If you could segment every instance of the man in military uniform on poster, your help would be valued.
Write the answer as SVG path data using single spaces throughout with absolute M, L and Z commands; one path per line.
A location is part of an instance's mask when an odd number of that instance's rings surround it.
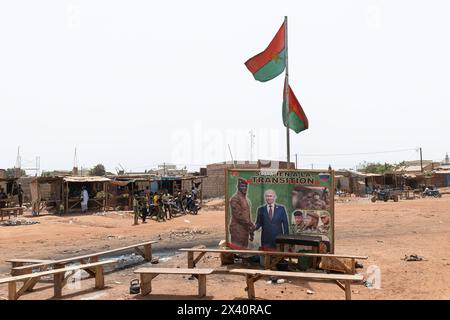
M 322 213 L 321 213 L 320 217 L 322 224 L 318 229 L 320 230 L 318 231 L 325 234 L 329 234 L 328 233 L 330 229 L 330 216 L 328 212 L 324 212 Z
M 303 231 L 305 227 L 305 224 L 303 216 L 303 212 L 299 210 L 295 210 L 293 214 L 294 218 L 293 231 L 294 234 L 297 234 Z
M 230 198 L 231 220 L 229 227 L 230 237 L 230 243 L 240 248 L 244 249 L 248 249 L 249 240 L 253 242 L 254 235 L 253 228 L 254 230 L 254 225 L 251 220 L 250 205 L 249 201 L 247 197 L 248 183 L 245 179 L 239 177 L 237 184 L 237 192 Z

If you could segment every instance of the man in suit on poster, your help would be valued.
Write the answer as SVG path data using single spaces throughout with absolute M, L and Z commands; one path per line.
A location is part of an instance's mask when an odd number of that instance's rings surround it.
M 289 232 L 288 217 L 284 206 L 276 204 L 276 193 L 272 190 L 265 190 L 264 196 L 266 204 L 258 208 L 257 213 L 257 218 L 255 226 L 255 230 L 262 228 L 261 241 L 261 249 L 271 250 L 276 249 L 276 245 L 275 240 L 278 235 L 281 234 L 287 235 Z

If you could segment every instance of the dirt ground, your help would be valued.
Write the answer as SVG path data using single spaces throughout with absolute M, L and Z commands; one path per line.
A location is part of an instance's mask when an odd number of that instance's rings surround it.
M 186 253 L 176 252 L 178 248 L 203 244 L 209 247 L 217 247 L 220 240 L 225 238 L 224 215 L 220 200 L 214 200 L 197 215 L 188 215 L 175 218 L 165 223 L 153 221 L 133 227 L 131 213 L 114 212 L 67 216 L 43 215 L 33 218 L 27 212 L 24 217 L 40 224 L 17 226 L 0 226 L 0 277 L 9 276 L 10 266 L 5 260 L 15 258 L 54 259 L 73 256 L 124 246 L 146 240 L 158 240 L 153 250 L 153 255 L 161 258 L 159 264 L 139 263 L 107 273 L 105 277 L 106 289 L 93 291 L 93 279 L 82 280 L 79 287 L 68 286 L 63 289 L 63 298 L 88 300 L 107 299 L 197 299 L 197 281 L 185 276 L 174 275 L 160 276 L 153 280 L 153 292 L 146 298 L 129 294 L 129 282 L 137 276 L 132 271 L 143 266 L 168 267 L 187 267 Z M 363 255 L 368 255 L 370 259 L 358 261 L 364 264 L 363 273 L 371 264 L 381 268 L 381 289 L 370 289 L 359 283 L 352 286 L 352 299 L 450 299 L 450 194 L 439 199 L 432 198 L 372 203 L 367 199 L 350 198 L 346 200 L 342 199 L 336 203 L 336 253 Z M 331 282 L 294 280 L 279 284 L 267 284 L 266 279 L 256 282 L 256 294 L 259 299 L 344 299 L 344 292 Z M 236 275 L 210 275 L 207 280 L 207 299 L 246 299 L 244 277 Z M 34 291 L 21 297 L 22 300 L 35 299 L 49 299 L 53 294 L 52 282 L 48 281 L 37 285 Z M 209 254 L 199 263 L 198 267 L 220 267 L 220 259 L 216 254 Z M 405 256 L 415 254 L 424 257 L 424 261 L 409 262 L 402 260 Z M 0 285 L 0 299 L 7 299 L 7 285 Z M 308 294 L 306 290 L 311 290 L 314 294 Z

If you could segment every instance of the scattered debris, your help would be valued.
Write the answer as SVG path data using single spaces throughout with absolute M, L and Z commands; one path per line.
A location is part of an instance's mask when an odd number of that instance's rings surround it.
M 376 242 L 383 243 L 385 242 L 381 240 L 377 240 L 378 241 Z
M 306 293 L 310 295 L 314 294 L 314 291 L 308 289 L 306 292 Z
M 363 283 L 365 287 L 370 288 L 374 287 L 373 286 L 372 282 L 365 280 Z
M 405 255 L 405 257 L 401 260 L 408 261 L 424 261 L 426 260 L 422 257 L 417 255 Z
M 356 261 L 355 264 L 355 268 L 358 269 L 363 269 L 364 268 L 363 264 L 360 263 Z
M 284 279 L 278 279 L 277 282 L 277 284 L 281 284 L 286 282 L 286 280 Z
M 178 231 L 170 231 L 169 236 L 170 239 L 172 240 L 177 238 L 181 238 L 187 240 L 192 240 L 197 235 L 207 234 L 209 233 L 205 231 L 200 229 L 195 228 L 193 229 L 186 229 Z
M 158 264 L 159 262 L 159 257 L 153 257 L 151 261 L 151 264 Z
M 118 281 L 114 281 L 115 284 L 120 284 L 122 283 Z
M 1 222 L 1 225 L 4 226 L 13 226 L 24 225 L 28 225 L 39 224 L 39 222 L 37 221 L 25 219 L 12 219 L 5 221 Z
M 189 220 L 185 219 L 184 218 L 184 222 L 187 223 L 191 223 Z
M 360 292 L 359 290 L 352 290 L 352 293 L 357 294 L 361 293 Z

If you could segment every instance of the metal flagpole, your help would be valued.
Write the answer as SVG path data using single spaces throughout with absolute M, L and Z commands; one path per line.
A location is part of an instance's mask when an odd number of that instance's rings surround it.
M 285 92 L 286 114 L 286 125 L 287 123 L 286 132 L 287 154 L 287 168 L 289 168 L 290 158 L 290 135 L 289 128 L 290 130 L 289 121 L 289 85 L 288 58 L 288 29 L 287 16 L 285 16 L 285 83 Z

